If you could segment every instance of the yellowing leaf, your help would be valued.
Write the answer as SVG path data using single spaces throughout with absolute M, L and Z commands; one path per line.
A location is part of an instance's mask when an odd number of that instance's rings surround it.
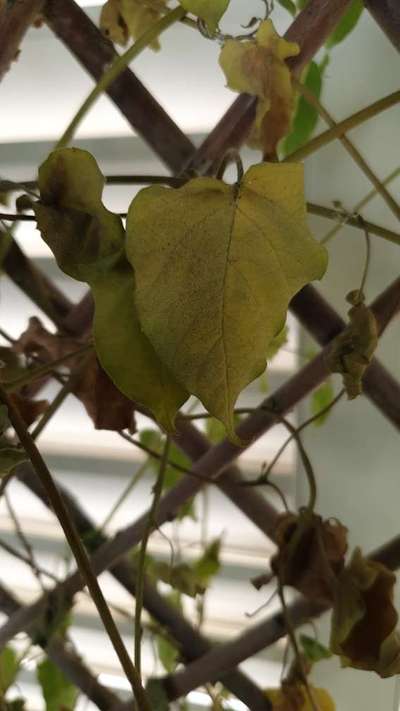
M 129 34 L 127 26 L 121 14 L 120 1 L 118 0 L 108 0 L 102 7 L 100 18 L 100 28 L 104 35 L 109 38 L 113 42 L 125 46 L 128 40 Z
M 228 85 L 232 90 L 246 93 L 259 97 L 255 122 L 248 144 L 261 148 L 267 155 L 275 153 L 278 142 L 289 132 L 295 104 L 295 98 L 289 69 L 285 62 L 288 57 L 296 56 L 299 52 L 298 44 L 287 42 L 277 34 L 270 19 L 260 25 L 254 40 L 245 41 L 229 40 L 224 44 L 220 56 L 220 64 L 226 76 Z
M 327 364 L 331 372 L 337 372 L 343 374 L 343 383 L 346 389 L 349 399 L 353 399 L 362 393 L 362 379 L 376 349 L 378 342 L 378 329 L 374 314 L 365 304 L 358 291 L 350 292 L 346 299 L 353 305 L 348 313 L 350 322 L 348 327 L 335 339 L 327 358 Z
M 34 205 L 38 226 L 43 238 L 53 252 L 60 268 L 71 277 L 78 280 L 90 282 L 99 275 L 108 271 L 120 261 L 124 254 L 124 232 L 121 219 L 106 209 L 102 202 L 104 179 L 93 156 L 86 151 L 71 148 L 54 150 L 40 168 L 38 178 L 41 200 Z
M 395 575 L 383 565 L 363 557 L 360 550 L 356 549 L 349 565 L 342 573 L 338 581 L 336 598 L 332 616 L 331 639 L 331 650 L 341 657 L 342 665 L 375 672 L 384 678 L 400 673 L 400 636 L 396 629 L 398 616 L 393 604 L 393 591 L 396 580 Z
M 97 353 L 102 366 L 119 389 L 128 397 L 140 403 L 153 412 L 160 425 L 170 432 L 174 427 L 174 418 L 178 409 L 187 399 L 187 393 L 173 378 L 167 368 L 160 361 L 153 348 L 141 329 L 134 301 L 134 276 L 128 264 L 123 264 L 120 269 L 114 269 L 102 278 L 91 284 L 96 307 L 94 326 L 94 336 Z
M 230 437 L 234 437 L 233 409 L 239 392 L 264 371 L 269 346 L 284 323 L 289 302 L 296 292 L 311 280 L 321 278 L 326 268 L 327 253 L 311 236 L 306 223 L 302 167 L 298 164 L 262 164 L 249 169 L 240 186 L 232 186 L 212 178 L 196 178 L 177 190 L 155 186 L 142 190 L 130 206 L 127 223 L 127 256 L 135 270 L 136 286 L 136 303 L 142 327 L 160 358 L 183 387 L 200 399 L 209 412 L 225 424 Z
M 115 385 L 130 399 L 138 402 L 152 412 L 163 427 L 171 431 L 176 412 L 188 396 L 160 361 L 140 327 L 134 301 L 134 274 L 125 257 L 124 230 L 120 218 L 106 209 L 101 201 L 104 179 L 93 157 L 85 151 L 74 149 L 60 149 L 51 154 L 39 171 L 40 202 L 34 208 L 42 236 L 52 250 L 61 269 L 74 278 L 90 284 L 95 302 L 94 334 L 96 350 L 100 363 Z
M 314 711 L 314 707 L 312 706 L 305 688 L 303 684 L 298 684 L 294 687 L 285 686 L 281 689 L 267 689 L 265 692 L 267 697 L 272 703 L 272 711 Z M 323 689 L 314 687 L 310 685 L 312 696 L 316 703 L 319 711 L 335 711 L 335 705 L 331 697 L 327 691 Z
M 114 42 L 122 45 L 126 44 L 129 36 L 135 41 L 160 19 L 167 9 L 165 0 L 109 0 L 103 5 L 100 19 L 100 27 L 103 33 Z M 155 51 L 161 47 L 157 38 L 150 45 Z
M 179 0 L 183 8 L 206 22 L 211 31 L 216 31 L 218 24 L 228 7 L 230 0 Z

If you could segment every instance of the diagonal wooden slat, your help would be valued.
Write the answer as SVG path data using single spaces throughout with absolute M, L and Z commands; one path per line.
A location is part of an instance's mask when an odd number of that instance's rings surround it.
M 364 4 L 381 28 L 385 33 L 397 50 L 400 50 L 400 3 L 396 0 L 364 0 Z
M 126 69 L 110 87 L 107 93 L 128 121 L 130 125 L 149 145 L 173 172 L 179 172 L 194 150 L 192 143 L 176 125 L 155 99 L 130 70 Z M 96 81 L 101 77 L 105 70 L 118 55 L 111 42 L 105 38 L 80 7 L 72 0 L 48 0 L 44 8 L 44 15 L 49 26 Z
M 30 26 L 39 14 L 44 4 L 44 0 L 18 0 L 17 2 L 9 3 L 0 3 L 0 81 L 18 55 L 20 45 L 26 33 Z

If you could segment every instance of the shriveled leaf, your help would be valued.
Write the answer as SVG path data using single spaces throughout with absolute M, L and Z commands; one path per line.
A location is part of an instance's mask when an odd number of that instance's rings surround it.
M 350 322 L 347 328 L 335 338 L 326 361 L 331 372 L 341 373 L 343 377 L 343 383 L 349 399 L 353 399 L 362 393 L 362 380 L 375 352 L 378 342 L 378 328 L 374 314 L 365 304 L 358 292 L 354 291 L 347 295 L 347 302 L 354 304 L 348 313 Z
M 44 363 L 59 359 L 80 349 L 83 345 L 81 340 L 65 335 L 48 331 L 37 317 L 30 317 L 27 329 L 21 334 L 19 338 L 13 346 L 13 350 L 28 357 L 35 355 Z M 73 359 L 66 361 L 66 366 L 71 367 Z
M 11 401 L 18 410 L 27 427 L 28 427 L 40 417 L 47 409 L 49 404 L 47 400 L 37 400 L 14 393 L 9 396 Z
M 37 668 L 37 677 L 42 691 L 46 706 L 46 711 L 59 711 L 64 708 L 70 711 L 74 710 L 78 695 L 78 690 L 64 675 L 60 669 L 47 658 L 39 664 Z
M 357 24 L 364 8 L 364 4 L 363 0 L 352 0 L 351 4 L 326 42 L 326 47 L 331 48 L 343 41 L 353 30 Z
M 132 431 L 134 420 L 133 405 L 132 401 L 123 395 L 115 386 L 101 366 L 96 356 L 94 354 L 86 364 L 73 391 L 76 396 L 82 401 L 89 415 L 93 420 L 95 428 L 116 431 L 127 429 Z
M 105 36 L 107 36 L 112 42 L 125 46 L 130 36 L 135 41 L 155 24 L 167 10 L 166 0 L 109 0 L 103 5 L 100 17 L 100 28 Z M 149 46 L 156 51 L 160 48 L 159 40 L 155 39 Z
M 120 0 L 107 0 L 102 7 L 100 18 L 100 28 L 104 35 L 109 38 L 113 42 L 125 46 L 129 37 L 129 32 L 126 23 L 121 14 L 121 5 Z
M 193 14 L 206 22 L 211 31 L 215 31 L 217 29 L 219 22 L 226 11 L 228 7 L 230 0 L 179 0 L 180 3 L 185 10 Z
M 100 363 L 115 385 L 126 397 L 150 410 L 164 428 L 172 431 L 175 414 L 187 396 L 158 358 L 140 326 L 134 301 L 134 274 L 125 257 L 124 230 L 120 218 L 107 210 L 101 202 L 104 179 L 93 157 L 85 151 L 74 149 L 60 149 L 51 154 L 39 170 L 39 185 L 41 192 L 41 202 L 34 207 L 42 235 L 52 250 L 61 269 L 74 278 L 87 282 L 91 287 L 95 302 L 94 334 L 96 350 Z
M 260 164 L 249 169 L 239 187 L 211 178 L 196 178 L 177 190 L 155 186 L 142 190 L 134 200 L 129 210 L 127 225 L 127 255 L 135 271 L 136 285 L 135 299 L 142 328 L 159 356 L 182 386 L 199 398 L 210 413 L 224 423 L 231 438 L 235 440 L 233 409 L 238 395 L 247 385 L 264 371 L 269 346 L 284 324 L 289 302 L 296 292 L 308 282 L 322 277 L 327 263 L 327 252 L 314 241 L 307 226 L 303 188 L 303 170 L 300 164 Z
M 263 150 L 264 154 L 271 155 L 275 153 L 278 142 L 289 132 L 295 103 L 295 96 L 291 80 L 290 72 L 285 60 L 299 54 L 299 46 L 282 39 L 276 32 L 270 19 L 260 25 L 254 40 L 243 41 L 229 40 L 224 44 L 220 56 L 220 64 L 226 76 L 228 87 L 235 91 L 244 92 L 258 97 L 258 102 L 255 123 L 249 139 L 249 145 Z
M 331 633 L 331 650 L 340 656 L 342 665 L 376 672 L 380 676 L 384 678 L 398 674 L 400 670 L 400 636 L 396 628 L 398 621 L 398 615 L 393 603 L 393 592 L 397 577 L 383 565 L 375 561 L 364 558 L 360 549 L 356 549 L 349 564 L 339 577 L 336 598 L 333 610 Z
M 291 513 L 282 514 L 279 518 L 276 530 L 276 538 L 278 546 L 278 551 L 271 560 L 271 568 L 283 584 L 292 586 L 309 598 L 319 602 L 330 604 L 334 598 L 336 578 L 344 568 L 345 556 L 347 549 L 347 529 L 337 521 L 331 520 L 324 520 L 319 516 L 304 509 L 298 515 Z
M 3 698 L 9 688 L 15 682 L 20 666 L 18 656 L 13 647 L 5 646 L 0 653 L 0 696 Z
M 314 418 L 320 412 L 329 406 L 335 395 L 333 386 L 331 380 L 328 379 L 318 388 L 312 393 L 310 403 L 311 414 Z M 330 409 L 313 421 L 316 426 L 322 426 L 331 413 Z
M 114 266 L 118 264 L 124 252 L 124 232 L 121 219 L 103 206 L 102 197 L 104 178 L 93 156 L 86 151 L 72 148 L 54 150 L 40 168 L 38 179 L 41 199 L 34 206 L 38 226 L 43 238 L 53 252 L 60 268 L 72 278 L 90 283 L 96 278 L 105 274 Z
M 322 660 L 330 658 L 332 656 L 332 652 L 323 645 L 317 640 L 306 635 L 302 634 L 298 637 L 303 651 L 307 659 L 312 663 L 316 663 Z
M 167 464 L 164 476 L 163 487 L 165 491 L 171 489 L 182 478 L 182 473 L 176 468 L 172 464 L 175 464 L 180 467 L 190 470 L 191 466 L 191 462 L 187 456 L 171 441 L 168 460 L 171 464 Z M 158 430 L 150 429 L 141 430 L 139 437 L 141 442 L 150 449 L 161 455 L 164 447 L 162 436 Z M 190 499 L 181 506 L 178 513 L 178 519 L 181 520 L 187 516 L 196 520 L 196 516 L 194 504 L 194 499 Z M 159 461 L 153 458 L 149 462 L 156 474 L 159 470 Z
M 311 703 L 307 694 L 306 688 L 301 684 L 294 686 L 290 686 L 284 685 L 282 689 L 267 689 L 265 692 L 267 697 L 272 703 L 272 711 L 314 711 L 315 707 Z M 330 695 L 325 689 L 319 688 L 309 685 L 313 698 L 317 705 L 318 711 L 335 711 L 336 707 Z
M 283 146 L 284 155 L 289 155 L 309 140 L 318 122 L 319 116 L 317 109 L 313 106 L 302 96 L 300 96 L 297 103 L 296 113 L 293 120 L 291 133 L 285 138 Z M 304 85 L 319 99 L 321 94 L 323 73 L 329 61 L 325 61 L 320 65 L 314 61 L 311 61 L 307 69 L 304 79 Z
M 179 660 L 179 652 L 176 646 L 171 643 L 165 636 L 161 635 L 157 635 L 156 638 L 157 651 L 159 659 L 166 672 L 171 673 L 175 670 L 178 664 Z

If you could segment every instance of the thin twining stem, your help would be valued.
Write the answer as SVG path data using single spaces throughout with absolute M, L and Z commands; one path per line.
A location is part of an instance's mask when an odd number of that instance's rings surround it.
M 34 469 L 46 492 L 53 509 L 63 529 L 67 540 L 74 555 L 80 572 L 89 589 L 102 621 L 131 686 L 140 711 L 151 711 L 147 696 L 143 688 L 140 677 L 129 656 L 109 609 L 91 565 L 90 560 L 77 531 L 74 523 L 45 462 L 35 444 L 18 410 L 13 404 L 0 383 L 0 399 L 7 407 L 10 421 L 31 462 Z

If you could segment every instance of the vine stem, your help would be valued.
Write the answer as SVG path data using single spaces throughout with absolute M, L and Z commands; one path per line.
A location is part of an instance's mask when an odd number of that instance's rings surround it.
M 357 216 L 348 215 L 343 222 L 338 224 L 337 228 L 340 229 L 345 223 L 359 229 L 367 228 L 369 233 L 384 239 L 400 246 L 400 234 L 365 220 L 363 222 L 363 228 Z M 310 214 L 335 220 L 341 217 L 341 213 L 336 209 L 323 206 L 308 202 L 307 205 L 307 210 Z M 324 243 L 328 241 L 326 237 L 320 243 Z M 379 191 L 373 192 L 375 194 Z
M 181 6 L 171 11 L 154 24 L 145 32 L 141 36 L 128 50 L 116 59 L 106 71 L 90 93 L 77 112 L 54 148 L 61 148 L 67 146 L 71 140 L 77 128 L 87 113 L 94 103 L 108 88 L 119 75 L 128 65 L 133 60 L 156 39 L 164 31 L 174 23 L 182 19 L 187 12 Z
M 400 90 L 392 93 L 357 112 L 315 137 L 303 146 L 298 149 L 287 156 L 282 162 L 290 162 L 302 160 L 334 140 L 343 136 L 344 134 L 362 124 L 375 116 L 400 102 Z M 304 90 L 304 85 L 294 79 L 293 80 L 296 86 L 306 98 L 308 100 Z
M 339 224 L 329 230 L 329 231 L 320 241 L 321 244 L 326 244 L 347 224 L 349 224 L 349 220 L 353 215 L 349 214 L 344 216 L 343 217 Z M 360 210 L 370 202 L 377 194 L 377 190 L 374 188 L 366 194 L 364 198 L 355 205 L 352 212 L 354 216 L 358 214 Z M 398 177 L 400 174 L 400 167 L 396 167 L 382 182 L 385 187 Z
M 354 161 L 370 181 L 397 219 L 400 220 L 400 207 L 391 195 L 366 162 L 360 153 L 349 139 L 344 135 L 337 136 Z M 328 125 L 333 129 L 337 124 L 331 115 L 309 89 L 300 83 L 296 83 L 307 102 L 315 108 Z
M 48 496 L 52 507 L 57 517 L 76 560 L 77 565 L 82 577 L 89 589 L 94 602 L 123 669 L 130 683 L 140 711 L 152 711 L 141 682 L 140 676 L 132 663 L 106 602 L 96 577 L 92 569 L 89 558 L 76 530 L 75 526 L 47 466 L 27 429 L 18 409 L 13 405 L 0 383 L 0 399 L 7 407 L 10 421 L 22 445 L 26 451 L 34 469 Z
M 164 447 L 158 475 L 154 488 L 152 505 L 148 514 L 145 528 L 143 534 L 140 548 L 136 584 L 136 600 L 135 613 L 134 636 L 134 654 L 135 666 L 140 678 L 141 676 L 141 617 L 143 606 L 145 578 L 146 554 L 148 542 L 156 521 L 157 512 L 162 493 L 171 440 L 167 435 Z

